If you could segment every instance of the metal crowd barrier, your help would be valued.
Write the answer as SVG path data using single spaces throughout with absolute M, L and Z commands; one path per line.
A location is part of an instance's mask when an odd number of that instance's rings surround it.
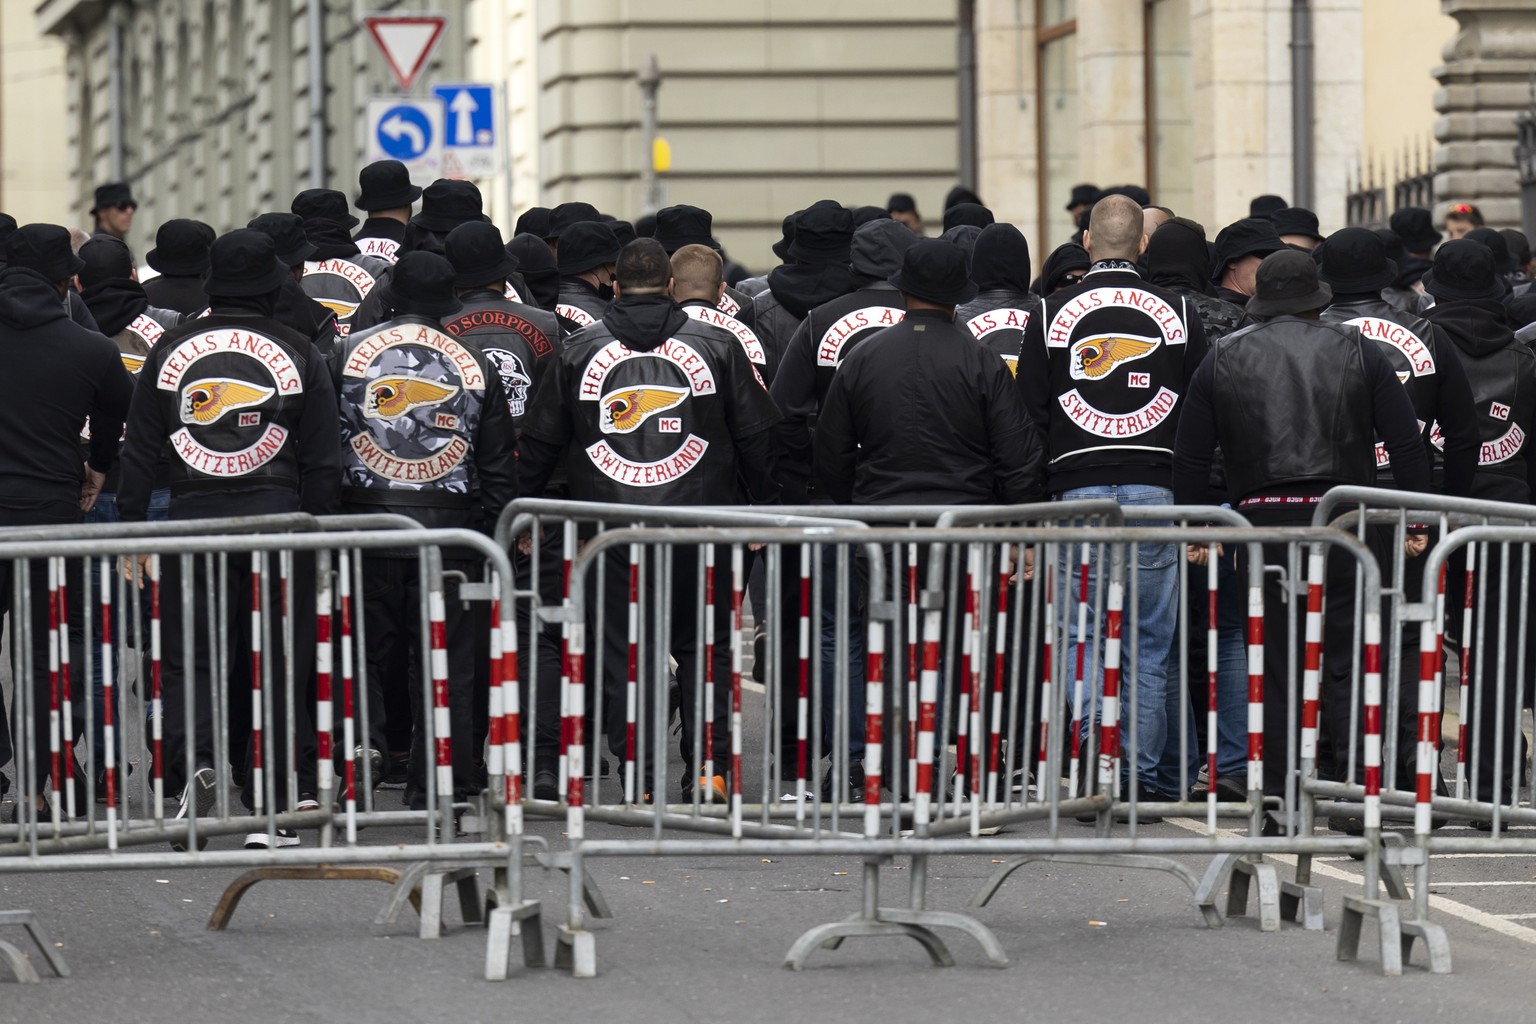
M 0 828 L 0 873 L 230 867 L 251 868 L 227 889 L 209 924 L 223 929 L 249 886 L 270 878 L 389 881 L 394 888 L 379 920 L 392 921 L 407 901 L 419 908 L 423 938 L 441 933 L 444 887 L 456 887 L 466 922 L 488 925 L 487 978 L 506 977 L 513 935 L 522 935 L 525 964 L 544 961 L 538 903 L 523 899 L 519 700 L 512 566 L 503 548 L 473 530 L 427 530 L 400 516 L 315 518 L 296 516 L 9 530 L 0 536 L 0 565 L 6 578 L 14 708 L 14 821 Z M 385 554 L 417 573 L 419 600 L 401 626 L 420 635 L 420 687 L 413 695 L 421 810 L 385 808 L 373 795 L 377 765 L 364 752 L 384 708 L 370 707 L 364 595 Z M 456 581 L 459 601 L 489 601 L 487 689 L 481 696 L 464 690 L 472 680 L 449 680 L 447 643 L 451 586 Z M 193 780 L 205 766 L 215 773 L 209 813 L 177 818 L 171 777 Z M 453 734 L 450 703 L 487 699 L 488 736 Z M 445 550 L 461 564 L 484 565 L 484 583 L 461 570 L 444 570 Z M 492 868 L 492 880 L 481 900 L 473 868 Z M 170 746 L 178 726 L 184 752 L 173 764 Z M 166 701 L 182 705 L 178 722 L 166 713 Z M 226 838 L 244 833 L 246 848 L 231 848 Z M 99 730 L 93 688 L 100 686 Z

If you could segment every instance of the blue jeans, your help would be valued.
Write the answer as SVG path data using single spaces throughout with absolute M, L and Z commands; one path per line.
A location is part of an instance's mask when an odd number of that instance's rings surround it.
M 1129 752 L 1131 729 L 1130 708 L 1135 707 L 1136 768 L 1139 787 L 1161 790 L 1157 770 L 1162 759 L 1168 731 L 1168 673 L 1179 610 L 1177 548 L 1174 543 L 1145 543 L 1137 545 L 1136 576 L 1136 635 L 1126 637 L 1135 644 L 1133 661 L 1128 650 L 1122 656 L 1120 715 L 1122 753 Z M 1084 735 L 1098 720 L 1103 681 L 1105 608 L 1098 599 L 1099 551 L 1090 544 L 1087 599 L 1091 615 L 1090 632 L 1096 647 L 1085 651 L 1084 704 L 1079 710 Z M 1074 697 L 1077 649 L 1080 638 L 1076 624 L 1081 546 L 1068 545 L 1058 554 L 1056 603 L 1063 621 L 1058 648 L 1065 652 L 1065 679 L 1069 700 Z M 1171 489 L 1148 485 L 1100 485 L 1067 490 L 1057 497 L 1063 501 L 1111 499 L 1121 505 L 1170 505 L 1173 499 Z M 1126 600 L 1130 599 L 1130 569 L 1127 565 Z M 1124 621 L 1128 631 L 1131 609 L 1127 606 Z M 1122 765 L 1122 773 L 1128 773 L 1129 765 Z M 1107 582 L 1109 565 L 1103 567 Z
M 98 770 L 103 766 L 104 746 L 104 693 L 100 653 L 93 660 L 92 697 L 94 717 L 92 743 L 94 763 Z M 120 519 L 115 493 L 103 492 L 83 519 L 85 523 L 119 523 Z M 152 490 L 146 517 L 150 522 L 168 520 L 170 489 Z M 115 630 L 114 644 L 120 657 L 133 633 L 131 625 L 119 618 L 114 620 Z M 91 559 L 92 594 L 99 597 L 102 580 L 99 559 Z M 150 606 L 146 593 L 140 604 L 143 627 L 142 635 L 148 643 Z M 145 700 L 146 714 L 150 709 L 148 679 L 142 678 L 140 692 Z M 136 652 L 141 656 L 141 664 L 147 665 L 149 651 Z M 95 642 L 100 644 L 100 636 L 95 636 Z

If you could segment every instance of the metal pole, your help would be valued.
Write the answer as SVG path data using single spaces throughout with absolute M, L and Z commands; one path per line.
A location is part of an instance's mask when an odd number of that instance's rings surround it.
M 127 25 L 128 14 L 126 4 L 114 3 L 110 11 L 108 39 L 109 49 L 108 61 L 109 149 L 110 174 L 111 180 L 120 181 L 125 179 L 124 131 L 124 35 Z
M 1291 59 L 1292 67 L 1293 205 L 1310 209 L 1314 204 L 1314 119 L 1313 30 L 1309 0 L 1292 0 Z
M 650 54 L 637 78 L 642 94 L 641 130 L 644 149 L 641 166 L 642 198 L 642 214 L 655 214 L 661 207 L 660 185 L 654 163 L 654 145 L 658 134 L 657 119 L 657 95 L 661 81 L 658 62 L 655 54 Z
M 959 182 L 974 189 L 977 183 L 976 90 L 976 60 L 974 24 L 975 0 L 959 0 L 957 47 L 958 134 L 959 151 L 958 156 Z
M 308 0 L 307 20 L 308 26 L 309 105 L 310 111 L 308 137 L 310 152 L 310 165 L 309 182 L 311 188 L 320 188 L 326 185 L 326 95 L 324 23 L 324 0 Z

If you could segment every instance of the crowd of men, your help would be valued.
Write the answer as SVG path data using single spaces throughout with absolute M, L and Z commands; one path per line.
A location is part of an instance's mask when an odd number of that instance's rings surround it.
M 1526 238 L 1485 228 L 1474 206 L 1453 207 L 1444 239 L 1425 209 L 1398 210 L 1389 229 L 1319 233 L 1316 215 L 1262 195 L 1245 218 L 1215 231 L 1158 205 L 1139 187 L 1075 187 L 1068 205 L 1081 229 L 1034 270 L 1027 240 L 963 187 L 947 197 L 940 238 L 928 238 L 912 197 L 897 193 L 883 208 L 821 200 L 784 218 L 776 268 L 758 277 L 723 256 L 707 210 L 679 204 L 629 224 L 579 201 L 525 211 L 505 239 L 467 180 L 413 185 L 403 165 L 385 160 L 362 170 L 358 197 L 316 188 L 224 235 L 192 219 L 165 221 L 144 260 L 159 275 L 142 283 L 125 242 L 137 204 L 121 183 L 97 190 L 95 233 L 81 243 L 64 227 L 0 220 L 5 268 L 0 273 L 0 435 L 14 440 L 0 454 L 0 526 L 392 511 L 429 526 L 488 530 L 517 495 L 641 505 L 1010 504 L 1106 498 L 1124 505 L 1233 505 L 1256 524 L 1307 524 L 1319 495 L 1334 485 L 1387 483 L 1400 489 L 1530 502 L 1536 465 L 1525 444 L 1536 427 L 1536 299 Z M 159 584 L 194 599 L 162 601 L 165 773 L 181 794 L 178 816 L 207 815 L 221 784 L 238 778 L 250 808 L 316 809 L 313 619 L 296 613 L 294 644 L 269 648 L 274 678 L 292 667 L 301 698 L 290 708 L 276 687 L 272 759 L 257 758 L 262 723 L 249 720 L 249 662 L 230 659 L 232 756 L 215 750 L 211 609 L 223 609 L 232 650 L 251 645 L 252 602 L 281 603 L 276 578 L 234 558 L 226 575 L 183 579 L 179 558 L 164 559 Z M 348 756 L 376 783 L 389 772 L 389 753 L 409 746 L 407 801 L 425 807 L 428 757 L 412 715 L 422 580 L 414 554 L 369 552 L 360 600 L 366 626 L 370 729 Z M 1181 607 L 1175 545 L 1142 544 L 1137 557 L 1136 759 L 1125 777 L 1148 800 L 1183 801 L 1192 772 L 1178 764 L 1180 687 L 1204 673 L 1178 664 L 1173 649 Z M 474 615 L 455 594 L 479 569 L 471 551 L 445 552 L 454 798 L 483 787 L 485 719 Z M 1247 756 L 1241 553 L 1220 556 L 1218 785 L 1242 792 Z M 1352 567 L 1331 559 L 1322 696 L 1330 771 L 1350 769 Z M 731 609 L 678 586 L 672 593 L 670 649 L 685 687 L 711 654 L 715 680 L 729 677 L 730 651 L 697 635 L 705 614 L 723 635 Z M 759 565 L 751 593 L 759 666 L 770 643 L 787 664 L 802 647 L 798 589 L 770 609 Z M 533 745 L 533 796 L 558 798 L 559 691 L 545 685 Z M 604 592 L 607 707 L 625 706 L 626 588 Z M 49 730 L 47 630 L 34 628 L 33 738 Z M 862 715 L 848 715 L 848 779 L 828 780 L 848 800 L 863 795 Z M 825 589 L 820 658 L 832 669 L 834 623 L 859 619 L 857 601 Z M 1266 692 L 1265 749 L 1284 753 L 1291 723 L 1283 686 Z M 560 585 L 558 542 L 514 551 L 519 574 L 538 561 L 544 588 Z M 1265 673 L 1284 680 L 1294 652 L 1282 626 L 1266 631 Z M 547 681 L 561 677 L 560 647 L 546 629 L 525 639 Z M 864 706 L 858 630 L 846 638 L 849 707 Z M 779 777 L 796 779 L 793 711 L 780 712 Z M 685 741 L 681 791 L 726 790 L 723 776 L 701 776 Z M 32 562 L 31 615 L 47 620 L 47 568 Z M 729 731 L 728 689 L 703 713 L 718 738 Z M 1286 597 L 1270 575 L 1265 612 L 1283 624 Z M 312 591 L 314 562 L 297 556 L 290 587 Z M 298 777 L 272 779 L 291 732 Z M 634 740 L 610 713 L 606 741 L 616 755 Z M 673 578 L 694 579 L 696 552 L 675 550 Z M 252 833 L 248 846 L 296 845 L 296 833 Z M 1482 798 L 1498 786 L 1489 750 L 1479 784 Z M 695 700 L 680 700 L 684 737 L 693 736 Z M 127 559 L 123 570 L 142 584 L 149 563 Z M 0 595 L 12 602 L 11 563 L 3 564 Z M 668 793 L 670 780 L 644 778 L 646 794 Z M 782 571 L 798 576 L 800 551 L 787 550 Z M 1062 627 L 1068 661 L 1083 636 Z M 1264 789 L 1281 793 L 1282 772 L 1270 771 Z M 608 578 L 628 578 L 618 550 Z M 83 728 L 64 722 L 66 751 Z

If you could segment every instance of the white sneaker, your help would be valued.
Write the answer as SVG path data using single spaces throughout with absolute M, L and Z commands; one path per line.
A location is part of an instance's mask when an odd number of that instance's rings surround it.
M 249 833 L 244 844 L 246 849 L 264 849 L 296 847 L 300 845 L 300 840 L 295 831 L 287 829 L 276 829 L 275 838 L 266 831 Z

